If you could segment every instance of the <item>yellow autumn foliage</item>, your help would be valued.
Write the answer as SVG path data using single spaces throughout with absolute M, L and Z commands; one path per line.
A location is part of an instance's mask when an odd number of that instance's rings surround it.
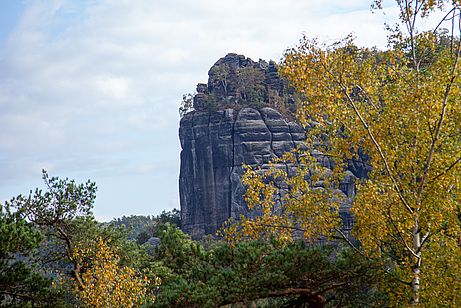
M 74 251 L 73 258 L 84 266 L 81 276 L 83 287 L 75 283 L 74 288 L 78 299 L 82 302 L 85 307 L 133 307 L 141 304 L 147 293 L 147 285 L 151 283 L 157 283 L 157 281 L 150 281 L 138 273 L 132 267 L 120 265 L 120 258 L 108 244 L 100 238 L 90 244 L 86 243 L 78 243 Z
M 338 235 L 339 218 L 333 188 L 340 182 L 343 171 L 350 159 L 367 160 L 373 168 L 368 177 L 357 182 L 357 195 L 353 202 L 352 211 L 355 218 L 354 235 L 360 242 L 360 252 L 369 258 L 381 259 L 399 286 L 392 285 L 387 291 L 394 305 L 461 306 L 461 94 L 460 62 L 461 48 L 461 9 L 459 1 L 397 1 L 404 33 L 397 28 L 390 35 L 390 49 L 383 51 L 357 47 L 351 36 L 331 45 L 323 45 L 305 36 L 298 46 L 286 52 L 280 71 L 295 89 L 305 97 L 297 109 L 297 119 L 309 130 L 307 140 L 308 151 L 318 150 L 335 161 L 335 170 L 328 175 L 305 154 L 304 161 L 295 161 L 302 153 L 287 154 L 278 160 L 267 170 L 248 170 L 243 181 L 248 187 L 246 198 L 249 209 L 257 209 L 260 215 L 256 217 L 241 217 L 240 223 L 231 225 L 227 233 L 228 239 L 235 240 L 245 237 L 277 237 L 283 242 L 291 239 L 298 230 L 308 239 Z M 448 36 L 438 35 L 438 31 L 418 32 L 418 22 L 442 8 L 448 12 L 444 18 L 453 30 Z M 313 180 L 325 181 L 325 189 L 314 189 Z M 289 175 L 290 165 L 298 169 Z M 378 8 L 382 1 L 373 1 Z
M 339 230 L 340 220 L 337 213 L 341 199 L 341 195 L 335 195 L 330 182 L 330 170 L 314 163 L 315 159 L 309 154 L 298 151 L 286 152 L 282 157 L 273 161 L 268 168 L 263 170 L 259 167 L 254 169 L 246 165 L 246 172 L 243 176 L 242 181 L 247 188 L 245 195 L 245 199 L 248 209 L 258 214 L 251 217 L 241 216 L 237 225 L 231 222 L 227 223 L 224 234 L 228 242 L 232 243 L 246 238 L 255 239 L 274 239 L 283 244 L 293 241 L 295 237 L 303 237 L 315 241 L 322 237 L 330 237 L 332 230 Z M 321 187 L 311 189 L 315 183 L 321 183 Z

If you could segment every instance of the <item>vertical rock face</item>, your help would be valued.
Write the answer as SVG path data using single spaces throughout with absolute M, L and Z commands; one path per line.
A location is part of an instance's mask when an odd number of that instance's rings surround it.
M 233 169 L 233 139 L 234 123 L 236 116 L 236 110 L 229 109 L 212 113 L 202 112 L 189 113 L 181 119 L 179 134 L 182 148 L 179 187 L 180 191 L 181 215 L 185 231 L 196 237 L 215 232 L 221 223 L 229 217 L 229 206 L 231 188 L 230 183 L 230 175 Z
M 289 104 L 290 100 L 285 83 L 279 77 L 274 63 L 262 61 L 256 62 L 239 55 L 230 54 L 220 60 L 210 69 L 208 84 L 199 84 L 194 99 L 195 110 L 184 115 L 180 122 L 179 135 L 182 149 L 179 184 L 182 222 L 183 229 L 194 238 L 199 238 L 206 234 L 214 234 L 226 220 L 232 217 L 237 218 L 242 214 L 248 214 L 243 198 L 244 188 L 241 182 L 241 177 L 244 171 L 243 165 L 259 166 L 264 169 L 271 160 L 296 147 L 304 147 L 305 131 L 300 125 L 289 120 L 275 109 L 263 106 L 272 105 L 270 99 L 277 98 L 276 102 L 284 101 Z M 363 163 L 354 161 L 350 163 L 347 175 L 339 188 L 348 198 L 352 198 L 355 190 L 353 182 L 356 176 L 363 177 L 369 171 Z M 324 167 L 332 168 L 332 162 L 320 152 L 311 152 Z M 341 210 L 341 214 L 345 222 L 351 221 L 349 210 L 350 202 L 346 202 Z M 217 103 L 218 108 L 210 108 L 210 104 Z M 252 68 L 245 71 L 241 68 Z
M 246 214 L 243 198 L 244 188 L 240 180 L 243 173 L 243 165 L 258 165 L 264 167 L 273 159 L 301 144 L 305 137 L 302 129 L 297 123 L 287 122 L 279 112 L 270 108 L 263 108 L 259 110 L 251 108 L 244 108 L 239 110 L 231 109 L 220 110 L 212 112 L 192 112 L 186 115 L 181 119 L 179 135 L 182 147 L 180 177 L 179 183 L 180 189 L 182 223 L 184 230 L 196 238 L 208 234 L 216 232 L 225 220 L 231 217 L 238 217 L 242 214 Z

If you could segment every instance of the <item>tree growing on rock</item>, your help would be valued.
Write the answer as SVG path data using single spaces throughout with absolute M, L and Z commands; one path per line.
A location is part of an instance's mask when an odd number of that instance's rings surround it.
M 218 83 L 220 88 L 221 88 L 224 100 L 228 99 L 227 98 L 228 92 L 228 83 L 230 72 L 229 66 L 227 64 L 223 64 L 221 65 L 213 66 L 210 71 L 210 75 L 211 75 L 215 77 L 215 81 Z
M 241 99 L 246 102 L 253 107 L 260 107 L 264 102 L 264 96 L 265 86 L 264 82 L 265 78 L 264 73 L 260 69 L 250 66 L 249 66 L 239 68 L 236 72 L 237 76 L 237 85 L 240 92 Z
M 187 94 L 183 94 L 182 100 L 180 104 L 180 106 L 178 110 L 180 117 L 182 118 L 184 115 L 193 110 L 193 100 L 194 94 L 189 93 Z

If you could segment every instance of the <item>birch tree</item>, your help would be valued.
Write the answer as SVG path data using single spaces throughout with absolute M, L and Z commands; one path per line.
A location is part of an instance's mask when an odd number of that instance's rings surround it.
M 307 143 L 311 150 L 315 148 L 335 161 L 335 169 L 329 181 L 332 187 L 339 182 L 348 161 L 358 157 L 358 153 L 366 153 L 373 168 L 368 177 L 357 182 L 357 195 L 353 202 L 352 211 L 355 218 L 354 237 L 360 242 L 354 248 L 367 258 L 380 259 L 386 271 L 392 274 L 394 284 L 387 285 L 393 303 L 430 306 L 436 305 L 461 306 L 461 231 L 460 224 L 461 202 L 461 143 L 460 52 L 461 14 L 460 1 L 396 0 L 397 5 L 400 10 L 400 23 L 390 29 L 389 48 L 383 51 L 357 47 L 351 37 L 327 46 L 305 37 L 297 47 L 287 51 L 282 64 L 281 72 L 306 99 L 298 106 L 297 119 L 309 130 Z M 246 197 L 249 205 L 267 210 L 258 219 L 242 219 L 240 226 L 227 229 L 236 234 L 257 237 L 262 234 L 287 235 L 282 229 L 301 229 L 307 236 L 338 236 L 340 223 L 334 220 L 335 206 L 326 207 L 323 199 L 299 198 L 313 193 L 312 185 L 299 177 L 293 182 L 293 177 L 283 171 L 261 172 L 249 171 L 246 176 L 249 187 Z M 289 202 L 278 202 L 283 210 L 274 211 L 276 189 L 272 187 L 274 175 L 291 182 L 287 187 L 292 198 Z M 425 32 L 420 30 L 420 23 L 437 12 L 444 17 L 434 29 Z M 372 3 L 379 9 L 382 5 L 381 0 Z

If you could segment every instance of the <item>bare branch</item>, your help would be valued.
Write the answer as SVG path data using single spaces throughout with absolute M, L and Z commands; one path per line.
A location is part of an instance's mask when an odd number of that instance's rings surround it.
M 322 60 L 321 63 L 325 70 L 333 79 L 335 83 L 337 83 L 346 97 L 348 102 L 353 109 L 363 126 L 367 132 L 370 138 L 378 152 L 385 166 L 386 171 L 390 178 L 398 194 L 400 199 L 404 205 L 407 210 L 411 213 L 413 213 L 413 209 L 409 205 L 405 199 L 401 190 L 394 176 L 393 175 L 389 165 L 380 145 L 377 141 L 368 124 L 365 120 L 352 99 L 347 91 L 347 89 L 341 81 L 336 78 L 336 77 L 326 65 Z
M 428 240 L 431 234 L 431 233 L 429 230 L 423 237 L 421 241 L 421 243 L 419 249 L 417 251 L 418 254 L 421 250 L 426 241 Z
M 420 257 L 407 243 L 402 235 L 400 231 L 396 225 L 391 215 L 391 213 L 389 209 L 388 211 L 388 216 L 390 220 L 392 225 L 396 231 L 397 235 L 399 236 L 400 240 L 396 239 L 398 241 L 402 243 L 405 247 L 414 257 L 419 259 Z
M 363 252 L 356 247 L 344 233 L 343 231 L 338 228 L 334 228 L 334 229 L 340 236 L 339 238 L 344 240 L 352 249 L 364 257 L 368 258 Z
M 454 13 L 457 8 L 458 7 L 453 7 L 440 21 L 436 27 L 434 28 L 433 33 L 433 34 L 437 34 L 436 33 L 438 29 L 442 24 L 445 21 L 449 20 L 453 20 L 454 18 Z M 453 16 L 447 19 L 447 18 L 451 13 Z
M 460 156 L 452 163 L 442 172 L 440 173 L 436 176 L 430 180 L 429 179 L 428 184 L 432 183 L 433 182 L 439 178 L 445 175 L 446 174 L 458 164 L 461 160 L 461 156 Z
M 412 285 L 412 283 L 401 279 L 402 278 L 395 277 L 395 275 L 390 269 L 386 269 L 385 272 L 390 275 L 391 275 L 393 279 L 395 279 L 405 285 L 410 286 Z
M 444 122 L 446 111 L 448 104 L 448 100 L 450 96 L 451 90 L 454 84 L 455 80 L 457 76 L 456 71 L 458 67 L 459 60 L 461 47 L 461 39 L 458 43 L 455 62 L 452 68 L 451 72 L 451 76 L 450 80 L 446 86 L 444 97 L 442 103 L 442 108 L 440 114 L 434 134 L 430 149 L 427 157 L 421 181 L 418 191 L 419 198 L 421 198 L 422 193 L 424 188 L 431 165 L 436 146 L 436 144 L 439 139 L 443 122 Z
M 400 199 L 404 205 L 407 210 L 411 213 L 413 213 L 413 209 L 409 205 L 405 199 L 401 190 L 394 176 L 393 175 L 389 165 L 383 151 L 382 150 L 380 145 L 374 136 L 369 126 L 363 117 L 343 85 L 341 85 L 344 93 L 346 95 L 347 99 L 354 110 L 359 119 L 366 130 L 370 138 L 378 152 L 385 166 L 385 168 L 398 194 Z

